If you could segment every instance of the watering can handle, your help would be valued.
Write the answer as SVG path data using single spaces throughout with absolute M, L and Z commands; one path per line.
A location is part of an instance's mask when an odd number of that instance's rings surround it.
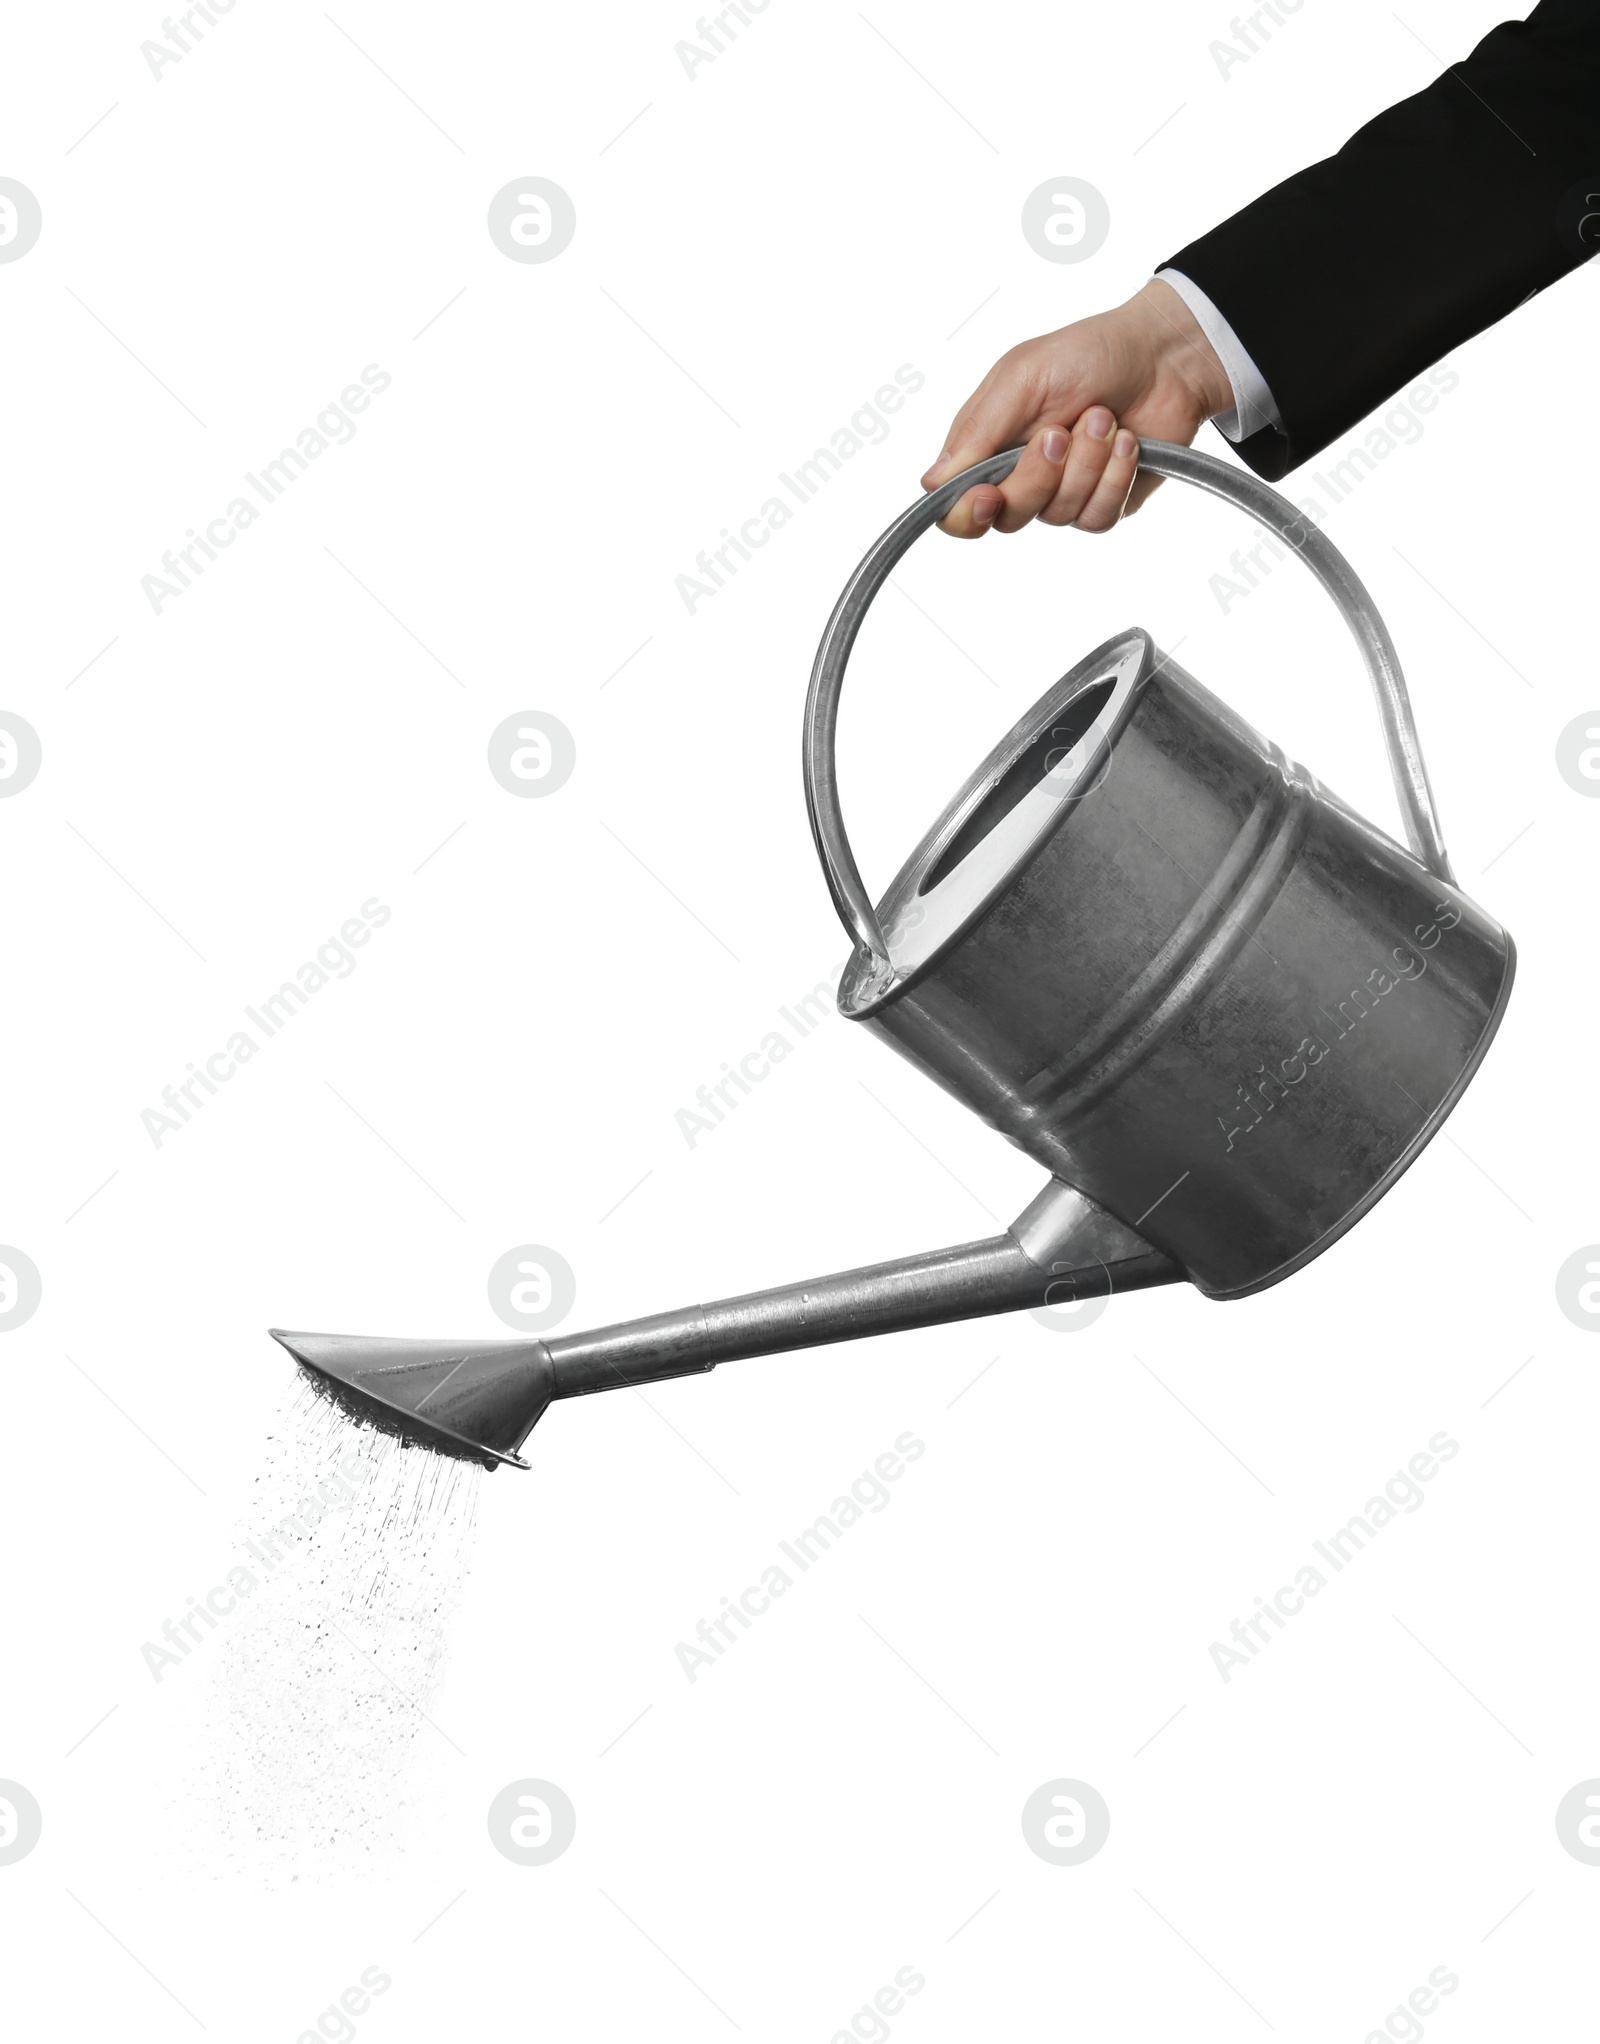
M 1185 446 L 1147 438 L 1140 445 L 1139 468 L 1161 476 L 1181 479 L 1239 506 L 1288 543 L 1331 595 L 1358 643 L 1375 689 L 1391 771 L 1410 846 L 1421 863 L 1440 880 L 1453 883 L 1403 676 L 1391 638 L 1363 585 L 1340 552 L 1283 497 L 1259 479 L 1218 458 Z M 836 908 L 848 931 L 873 954 L 887 962 L 887 945 L 851 849 L 839 804 L 835 742 L 838 709 L 846 664 L 868 607 L 905 551 L 973 485 L 998 482 L 1010 474 L 1024 450 L 1017 446 L 981 461 L 921 498 L 889 527 L 859 564 L 839 599 L 819 645 L 806 706 L 803 745 L 805 791 L 813 836 Z

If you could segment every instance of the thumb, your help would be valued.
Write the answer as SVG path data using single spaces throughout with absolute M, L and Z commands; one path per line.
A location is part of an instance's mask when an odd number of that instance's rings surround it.
M 923 488 L 931 490 L 969 466 L 1002 449 L 1025 442 L 1040 424 L 1055 423 L 1070 427 L 1073 419 L 1066 414 L 1046 420 L 1041 408 L 1048 401 L 1031 360 L 1017 351 L 997 362 L 951 423 L 943 450 L 922 477 Z M 1056 393 L 1054 401 L 1059 409 L 1061 394 Z

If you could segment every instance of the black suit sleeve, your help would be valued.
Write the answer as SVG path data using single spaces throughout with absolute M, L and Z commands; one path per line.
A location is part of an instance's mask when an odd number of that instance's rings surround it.
M 1284 422 L 1240 442 L 1238 451 L 1257 473 L 1275 480 L 1316 453 L 1446 353 L 1573 268 L 1600 245 L 1600 0 L 1542 0 L 1526 21 L 1505 22 L 1426 90 L 1378 115 L 1331 157 L 1296 174 L 1167 260 L 1213 300 L 1263 374 Z

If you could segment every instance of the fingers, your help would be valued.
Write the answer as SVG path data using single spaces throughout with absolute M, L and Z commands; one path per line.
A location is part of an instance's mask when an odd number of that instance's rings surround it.
M 1109 531 L 1125 514 L 1139 471 L 1139 443 L 1137 435 L 1123 427 L 1114 436 L 1112 456 L 1094 494 L 1077 521 L 1078 529 L 1093 532 Z
M 1001 484 L 978 485 L 963 495 L 940 522 L 942 529 L 956 537 L 976 538 L 996 524 L 1004 531 L 1016 531 L 1055 498 L 1069 453 L 1070 435 L 1062 427 L 1045 427 L 1027 444 L 1010 476 Z
M 1064 472 L 1070 466 L 1073 436 L 1060 426 L 1049 426 L 1030 439 L 1012 473 L 999 488 L 1004 504 L 992 522 L 1003 532 L 1016 532 L 1038 515 L 1058 496 Z
M 941 530 L 957 538 L 978 538 L 988 531 L 1005 507 L 1005 498 L 1000 487 L 993 485 L 980 485 L 964 494 L 939 523 Z
M 1032 345 L 1012 350 L 998 361 L 952 423 L 944 450 L 921 478 L 924 489 L 931 490 L 958 473 L 1031 434 L 1039 420 L 1044 400 Z M 958 537 L 978 537 L 999 519 L 1014 500 L 1015 471 L 1005 488 L 984 484 L 965 494 L 940 522 L 942 530 Z M 1047 502 L 1054 491 L 1054 480 L 1046 491 L 1042 472 L 1024 482 Z M 1054 459 L 1039 457 L 1058 473 L 1065 446 Z M 1032 445 L 1022 461 L 1029 462 L 1035 451 Z
M 973 538 L 981 536 L 1006 510 L 1008 497 L 999 485 L 977 485 L 961 497 L 939 522 L 941 530 L 956 537 Z M 1010 443 L 1003 439 L 991 445 L 978 441 L 949 446 L 922 478 L 924 489 L 931 489 Z M 1048 501 L 1054 490 L 1053 477 L 1051 487 L 1043 493 L 1043 501 Z
M 921 479 L 925 489 L 931 489 L 980 460 L 1025 438 L 1039 424 L 1045 401 L 1034 348 L 1031 344 L 1009 351 L 994 366 L 951 424 L 943 451 Z
M 1074 425 L 1070 452 L 1057 490 L 1049 504 L 1039 508 L 1042 521 L 1054 525 L 1074 524 L 1091 499 L 1111 459 L 1116 420 L 1109 408 L 1103 405 L 1091 406 Z
M 1109 530 L 1122 517 L 1138 470 L 1138 438 L 1127 428 L 1118 428 L 1106 407 L 1094 407 L 1079 424 L 1059 488 L 1052 502 L 1039 513 L 1044 523 L 1075 526 L 1080 530 L 1097 533 Z
M 1070 433 L 1058 425 L 1043 428 L 1029 441 L 1011 475 L 1001 484 L 980 484 L 964 494 L 940 522 L 941 529 L 959 538 L 977 538 L 992 528 L 1011 533 L 1037 518 L 1051 525 L 1071 525 L 1088 532 L 1108 531 L 1125 514 L 1138 470 L 1138 437 L 1118 426 L 1108 407 L 1089 408 Z M 960 473 L 960 464 L 943 457 L 931 472 Z
M 943 482 L 1014 442 L 1022 429 L 995 437 L 968 420 L 958 420 L 952 427 L 950 440 L 943 452 L 920 479 L 925 490 L 935 489 Z M 1005 508 L 1005 497 L 996 485 L 980 485 L 960 498 L 940 522 L 941 529 L 957 537 L 975 537 L 986 531 Z

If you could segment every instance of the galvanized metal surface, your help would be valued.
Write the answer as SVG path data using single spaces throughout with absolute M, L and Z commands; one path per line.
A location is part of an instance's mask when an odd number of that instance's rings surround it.
M 1512 978 L 1512 944 L 1501 926 L 1262 739 L 1138 631 L 1096 650 L 1037 705 L 959 791 L 885 895 L 880 914 L 891 954 L 926 939 L 917 910 L 960 885 L 959 870 L 938 876 L 952 842 L 983 866 L 983 817 L 1018 760 L 1040 772 L 1074 699 L 1116 672 L 1098 743 L 1076 742 L 1079 766 L 1034 845 L 959 903 L 964 914 L 914 966 L 889 972 L 860 944 L 842 980 L 839 1004 L 1063 1181 L 1075 1185 L 1168 1256 L 1208 1295 L 1234 1297 L 1282 1278 L 1336 1238 L 1398 1176 L 1452 1105 L 1490 1040 Z

